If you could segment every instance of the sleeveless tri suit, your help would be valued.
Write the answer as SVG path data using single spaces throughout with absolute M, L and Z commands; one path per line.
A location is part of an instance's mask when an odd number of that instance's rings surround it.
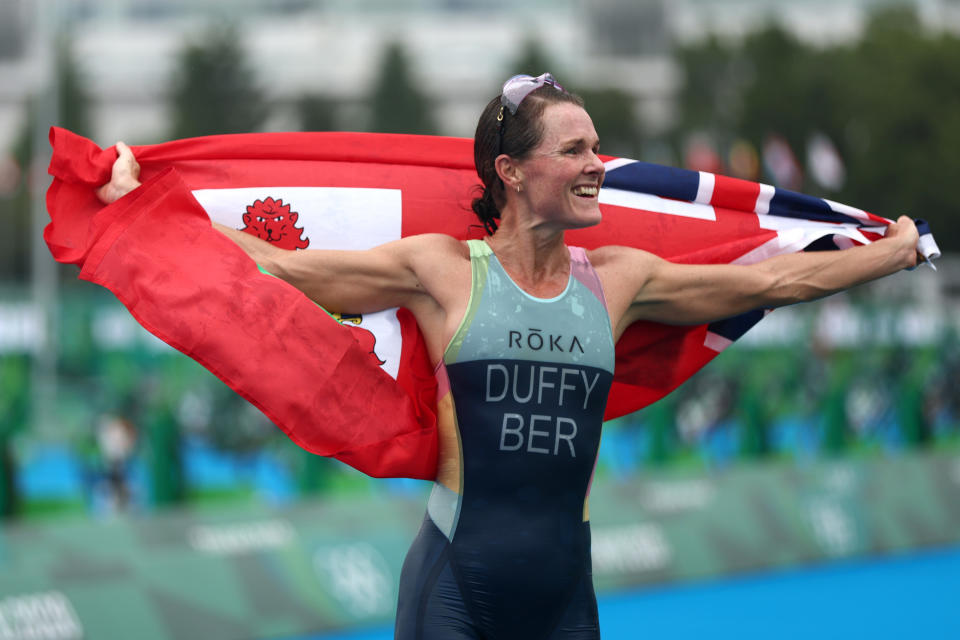
M 569 247 L 571 271 L 566 290 L 552 299 L 535 298 L 516 286 L 485 241 L 469 241 L 473 284 L 467 310 L 437 369 L 439 426 L 455 433 L 459 452 L 459 477 L 434 484 L 423 525 L 406 558 L 401 576 L 395 638 L 406 640 L 599 638 L 597 608 L 592 584 L 587 499 L 599 444 L 602 419 L 614 368 L 614 345 L 610 321 L 599 279 L 581 248 Z

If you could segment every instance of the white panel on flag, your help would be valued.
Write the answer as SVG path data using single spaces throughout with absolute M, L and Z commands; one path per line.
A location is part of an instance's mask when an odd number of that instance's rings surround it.
M 635 160 L 624 158 L 616 158 L 611 160 L 604 163 L 605 171 L 610 172 L 621 167 L 637 163 L 637 161 Z
M 824 199 L 832 211 L 853 217 L 854 218 L 862 220 L 876 224 L 876 221 L 870 218 L 863 210 L 827 199 Z
M 658 213 L 715 221 L 716 215 L 713 207 L 709 205 L 670 199 L 644 193 L 604 187 L 600 189 L 599 198 L 600 203 Z
M 698 191 L 694 201 L 698 203 L 709 205 L 712 199 L 715 186 L 716 178 L 714 174 L 707 172 L 699 171 Z
M 772 257 L 801 251 L 817 240 L 828 236 L 839 237 L 848 238 L 858 244 L 869 244 L 870 240 L 863 235 L 856 226 L 848 224 L 838 224 L 762 215 L 759 218 L 761 228 L 777 231 L 777 236 L 730 262 L 734 264 L 753 264 Z
M 760 189 L 755 206 L 755 213 L 756 213 L 762 216 L 768 214 L 772 199 L 776 192 L 776 190 L 773 186 L 762 183 L 759 185 Z
M 248 228 L 262 239 L 269 232 L 275 244 L 284 248 L 359 250 L 371 248 L 400 238 L 402 223 L 401 191 L 394 189 L 316 187 L 267 187 L 194 190 L 193 194 L 212 220 L 236 229 Z M 375 354 L 385 363 L 381 367 L 393 377 L 397 376 L 401 352 L 401 332 L 395 308 L 381 312 L 365 314 L 349 323 L 370 331 L 376 338 Z M 287 224 L 283 227 L 283 221 L 277 221 L 268 229 L 256 219 L 283 215 Z M 284 234 L 278 241 L 275 234 Z
M 842 236 L 860 244 L 867 244 L 871 242 L 860 232 L 863 230 L 883 232 L 883 228 L 864 227 L 863 229 L 851 223 L 842 224 L 769 215 L 760 215 L 758 218 L 759 228 L 778 231 L 778 242 L 781 247 L 774 255 L 801 250 L 816 240 L 826 236 Z

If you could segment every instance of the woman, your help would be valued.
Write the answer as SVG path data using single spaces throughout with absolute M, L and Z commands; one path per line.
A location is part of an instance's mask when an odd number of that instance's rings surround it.
M 640 320 L 697 325 L 752 310 L 810 300 L 916 265 L 917 230 L 910 219 L 902 217 L 879 242 L 845 251 L 781 256 L 750 266 L 673 264 L 636 249 L 610 246 L 591 251 L 565 246 L 564 231 L 598 224 L 601 218 L 597 196 L 604 177 L 597 134 L 581 100 L 546 75 L 512 77 L 482 112 L 475 135 L 475 163 L 484 188 L 473 208 L 491 234 L 482 241 L 461 242 L 442 234 L 409 237 L 365 251 L 282 251 L 237 230 L 217 226 L 268 271 L 288 281 L 326 309 L 364 313 L 402 305 L 414 314 L 437 368 L 440 463 L 423 526 L 404 562 L 395 632 L 398 638 L 599 638 L 596 604 L 590 574 L 590 539 L 587 496 L 599 442 L 601 420 L 613 373 L 614 343 L 631 323 Z M 100 198 L 109 203 L 137 186 L 138 168 L 129 149 L 120 144 L 112 181 L 100 189 Z

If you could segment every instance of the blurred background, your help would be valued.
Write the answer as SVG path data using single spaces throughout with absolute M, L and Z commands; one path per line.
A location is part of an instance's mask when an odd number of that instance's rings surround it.
M 478 113 L 510 74 L 550 71 L 587 101 L 604 153 L 748 178 L 854 205 L 891 218 L 904 213 L 929 220 L 944 254 L 937 273 L 923 267 L 812 305 L 778 310 L 665 401 L 606 425 L 591 503 L 595 573 L 600 595 L 720 579 L 796 567 L 824 566 L 960 545 L 960 207 L 953 191 L 960 157 L 960 0 L 510 0 L 0 0 L 0 387 L 0 637 L 284 637 L 358 628 L 389 634 L 400 562 L 424 512 L 425 482 L 370 479 L 337 462 L 307 455 L 205 370 L 153 338 L 105 291 L 76 279 L 76 269 L 55 264 L 42 241 L 49 125 L 57 123 L 108 147 L 119 139 L 135 145 L 216 133 L 294 130 L 344 130 L 472 136 Z M 959 586 L 960 563 L 952 555 L 918 579 L 932 595 Z M 957 613 L 940 618 L 925 600 L 927 619 L 960 635 Z M 627 618 L 643 606 L 629 600 Z

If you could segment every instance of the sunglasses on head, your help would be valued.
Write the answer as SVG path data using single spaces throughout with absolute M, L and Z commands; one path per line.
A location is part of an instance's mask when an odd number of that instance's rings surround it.
M 533 91 L 543 86 L 548 85 L 555 87 L 559 91 L 565 91 L 550 73 L 545 73 L 535 77 L 528 75 L 516 75 L 507 80 L 503 86 L 501 96 L 501 106 L 509 109 L 511 114 L 515 115 L 522 101 Z
M 498 125 L 498 155 L 503 152 L 504 109 L 508 110 L 511 115 L 515 115 L 522 101 L 532 92 L 539 88 L 547 85 L 552 86 L 562 92 L 563 88 L 550 73 L 544 73 L 536 77 L 522 74 L 513 76 L 504 83 L 501 95 L 501 106 L 497 117 Z

